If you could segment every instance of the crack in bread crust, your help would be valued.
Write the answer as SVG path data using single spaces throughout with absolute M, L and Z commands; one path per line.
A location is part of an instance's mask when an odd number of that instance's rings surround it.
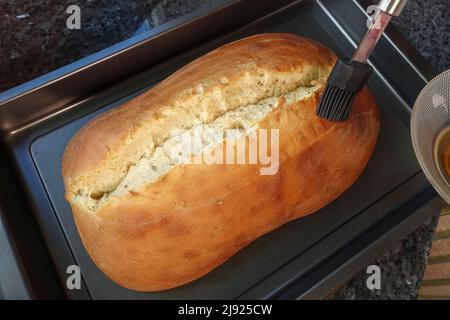
M 74 136 L 65 151 L 62 167 L 67 200 L 72 201 L 75 195 L 88 195 L 98 199 L 118 186 L 127 173 L 129 168 L 154 152 L 156 146 L 167 139 L 173 131 L 179 129 L 186 130 L 200 123 L 207 124 L 222 114 L 248 104 L 253 104 L 266 98 L 285 94 L 301 86 L 310 86 L 312 81 L 325 77 L 329 74 L 336 57 L 322 46 L 303 38 L 286 34 L 267 34 L 240 40 L 220 48 L 192 62 L 169 77 L 147 92 L 116 109 L 107 112 L 92 121 Z
M 132 192 L 144 184 L 150 184 L 161 178 L 178 164 L 169 153 L 166 149 L 177 149 L 178 137 L 186 133 L 192 136 L 197 124 L 191 128 L 182 131 L 170 136 L 155 146 L 152 153 L 143 155 L 137 162 L 129 166 L 126 172 L 113 189 L 93 191 L 87 194 L 75 195 L 73 200 L 91 212 L 95 212 L 98 208 L 112 197 L 120 195 L 127 192 Z M 223 130 L 232 129 L 236 123 L 242 125 L 243 131 L 242 135 L 247 136 L 253 131 L 258 128 L 258 123 L 264 119 L 279 103 L 280 99 L 284 99 L 284 103 L 288 105 L 298 102 L 309 97 L 320 89 L 319 81 L 315 80 L 314 85 L 307 87 L 299 87 L 292 91 L 280 96 L 266 98 L 254 104 L 239 107 L 221 114 L 210 122 L 201 124 L 206 129 L 214 129 Z M 215 147 L 226 139 L 218 137 L 214 137 L 211 144 L 202 143 L 200 153 Z M 195 156 L 199 152 L 191 154 Z

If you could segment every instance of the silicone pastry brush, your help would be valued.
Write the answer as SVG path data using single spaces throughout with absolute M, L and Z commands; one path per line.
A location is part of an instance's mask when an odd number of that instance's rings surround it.
M 408 0 L 382 0 L 378 5 L 379 11 L 365 36 L 361 42 L 351 60 L 345 59 L 338 60 L 333 69 L 330 75 L 316 111 L 317 115 L 328 120 L 340 122 L 347 120 L 351 110 L 354 101 L 357 95 L 362 89 L 370 76 L 373 68 L 367 62 L 368 59 L 389 23 L 394 16 L 399 16 L 406 4 Z

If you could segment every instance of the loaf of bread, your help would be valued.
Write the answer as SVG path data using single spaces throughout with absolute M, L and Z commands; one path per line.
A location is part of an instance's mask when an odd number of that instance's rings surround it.
M 325 47 L 311 40 L 291 34 L 264 34 L 243 39 L 224 46 L 192 62 L 145 93 L 117 108 L 106 112 L 89 122 L 72 138 L 65 151 L 62 168 L 67 200 L 70 204 L 82 242 L 96 265 L 111 279 L 126 288 L 141 291 L 158 291 L 186 284 L 210 272 L 252 241 L 288 222 L 319 210 L 342 194 L 361 174 L 374 148 L 379 130 L 378 110 L 372 96 L 366 88 L 357 98 L 349 120 L 343 123 L 330 122 L 317 117 L 315 110 L 326 79 L 336 60 L 335 55 Z M 201 139 L 187 140 L 183 138 L 195 136 L 199 131 Z M 210 156 L 209 160 L 226 159 L 222 162 L 205 161 Z

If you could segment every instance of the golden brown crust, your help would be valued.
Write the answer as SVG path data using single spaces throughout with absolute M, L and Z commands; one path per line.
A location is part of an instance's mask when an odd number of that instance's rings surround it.
M 74 194 L 88 184 L 96 191 L 111 191 L 126 172 L 127 168 L 171 133 L 174 129 L 188 128 L 198 121 L 208 122 L 221 111 L 233 109 L 241 105 L 253 103 L 273 94 L 273 90 L 282 86 L 281 90 L 286 92 L 300 85 L 309 85 L 310 79 L 326 75 L 334 65 L 335 57 L 333 53 L 324 47 L 310 40 L 290 34 L 264 34 L 243 39 L 224 46 L 194 61 L 167 78 L 152 89 L 114 110 L 108 111 L 91 121 L 72 138 L 65 152 L 62 168 L 65 185 L 68 193 Z M 204 108 L 209 112 L 204 117 Z
M 262 176 L 259 171 L 260 165 L 181 165 L 174 168 L 159 180 L 132 192 L 112 198 L 93 214 L 68 197 L 82 241 L 93 260 L 106 275 L 124 287 L 141 291 L 154 291 L 172 288 L 195 280 L 218 266 L 250 242 L 285 223 L 319 210 L 343 193 L 360 175 L 374 148 L 379 128 L 378 113 L 374 99 L 366 88 L 357 98 L 350 119 L 344 123 L 329 122 L 315 116 L 315 110 L 321 91 L 304 100 L 287 106 L 281 98 L 279 105 L 260 123 L 259 128 L 278 128 L 280 139 L 280 165 L 278 174 Z M 257 64 L 262 67 L 291 70 L 292 65 L 315 62 L 327 65 L 334 61 L 334 55 L 326 49 L 300 37 L 288 35 L 262 35 L 225 46 L 222 52 L 229 55 L 216 57 L 214 52 L 195 62 L 193 67 L 186 67 L 175 74 L 156 90 L 152 90 L 117 111 L 93 121 L 72 140 L 65 157 L 64 171 L 66 187 L 74 179 L 90 170 L 97 170 L 102 159 L 111 155 L 105 152 L 90 162 L 83 157 L 93 148 L 92 144 L 107 126 L 121 125 L 120 129 L 114 128 L 114 146 L 125 129 L 123 118 L 137 117 L 134 110 L 142 111 L 149 101 L 160 101 L 160 106 L 165 105 L 164 99 L 179 99 L 175 96 L 200 76 L 203 82 L 212 81 L 229 69 L 234 70 L 244 62 L 236 62 L 239 56 L 246 57 L 240 50 L 246 51 L 261 58 Z M 165 97 L 152 97 L 165 92 Z M 231 51 L 237 50 L 236 57 Z M 221 64 L 217 69 L 213 64 Z M 294 51 L 288 52 L 291 45 Z

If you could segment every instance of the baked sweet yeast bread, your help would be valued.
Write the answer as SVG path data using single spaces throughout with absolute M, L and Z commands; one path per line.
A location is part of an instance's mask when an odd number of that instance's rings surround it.
M 190 63 L 148 91 L 117 108 L 106 112 L 89 122 L 72 138 L 65 151 L 62 166 L 66 199 L 70 203 L 75 221 L 85 248 L 98 267 L 112 280 L 124 287 L 140 291 L 155 291 L 169 289 L 194 281 L 220 265 L 252 241 L 290 221 L 317 211 L 338 197 L 353 184 L 365 167 L 375 146 L 379 129 L 379 118 L 374 98 L 366 87 L 357 98 L 349 120 L 342 123 L 330 122 L 315 116 L 315 109 L 327 78 L 337 57 L 324 46 L 311 40 L 292 34 L 262 34 L 243 39 L 226 45 L 207 54 Z M 236 159 L 243 154 L 239 161 L 209 161 L 227 157 L 233 151 Z

